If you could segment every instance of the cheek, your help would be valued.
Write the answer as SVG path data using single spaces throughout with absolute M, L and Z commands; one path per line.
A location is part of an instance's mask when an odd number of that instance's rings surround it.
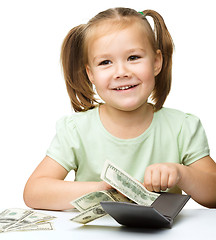
M 137 70 L 137 73 L 139 77 L 143 82 L 148 82 L 146 83 L 154 81 L 155 77 L 154 74 L 154 70 L 153 66 L 148 64 L 149 65 L 145 65 Z
M 105 75 L 101 74 L 98 73 L 94 75 L 94 81 L 93 83 L 95 87 L 98 94 L 102 93 L 108 86 L 107 87 L 107 83 L 104 78 L 104 76 Z
M 94 85 L 99 88 L 101 88 L 108 87 L 109 85 L 110 79 L 110 75 L 108 71 L 95 71 L 94 74 Z

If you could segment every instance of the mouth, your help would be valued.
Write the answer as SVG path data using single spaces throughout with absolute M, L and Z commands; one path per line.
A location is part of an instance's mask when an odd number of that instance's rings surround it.
M 123 90 L 127 90 L 135 87 L 138 85 L 128 85 L 126 86 L 119 87 L 112 89 L 115 90 L 120 91 Z

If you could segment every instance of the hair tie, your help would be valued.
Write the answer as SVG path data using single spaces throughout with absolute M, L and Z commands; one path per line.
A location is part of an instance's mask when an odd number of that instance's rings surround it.
M 144 18 L 146 18 L 146 14 L 145 14 L 142 12 L 137 12 L 141 14 L 142 14 Z

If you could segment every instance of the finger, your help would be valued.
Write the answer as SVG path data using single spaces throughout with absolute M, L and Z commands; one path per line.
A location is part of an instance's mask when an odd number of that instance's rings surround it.
M 168 188 L 172 188 L 173 187 L 177 184 L 177 175 L 175 174 L 170 174 L 168 180 Z
M 152 173 L 152 180 L 151 178 L 152 183 L 153 191 L 158 192 L 160 192 L 161 188 L 161 173 L 159 169 L 154 169 L 154 171 Z
M 169 176 L 166 172 L 162 172 L 161 175 L 161 180 L 160 187 L 162 191 L 164 191 L 168 188 L 168 184 Z
M 144 177 L 144 185 L 147 190 L 152 191 L 153 191 L 152 183 L 151 178 L 152 180 L 152 172 L 150 168 L 146 168 L 145 174 Z

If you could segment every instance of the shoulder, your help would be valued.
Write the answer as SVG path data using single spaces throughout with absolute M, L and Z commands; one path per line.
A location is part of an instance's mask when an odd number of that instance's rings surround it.
M 175 109 L 167 108 L 163 108 L 157 112 L 156 113 L 156 118 L 157 124 L 161 127 L 166 128 L 164 129 L 170 130 L 174 133 L 178 134 L 182 133 L 182 131 L 187 132 L 193 134 L 192 132 L 196 132 L 197 130 L 198 129 L 203 128 L 200 120 L 198 117 L 190 113 L 186 113 Z
M 56 125 L 57 131 L 66 129 L 65 130 L 72 130 L 79 128 L 83 128 L 88 125 L 92 122 L 96 122 L 93 120 L 95 120 L 97 113 L 97 106 L 96 108 L 83 112 L 74 113 L 70 115 L 66 116 L 64 116 L 58 120 Z
M 174 124 L 179 124 L 181 125 L 185 123 L 183 122 L 193 122 L 195 123 L 200 121 L 200 119 L 196 116 L 190 113 L 186 113 L 182 111 L 170 108 L 162 108 L 162 109 L 158 111 L 158 118 L 162 120 L 169 121 L 167 122 L 172 122 Z

